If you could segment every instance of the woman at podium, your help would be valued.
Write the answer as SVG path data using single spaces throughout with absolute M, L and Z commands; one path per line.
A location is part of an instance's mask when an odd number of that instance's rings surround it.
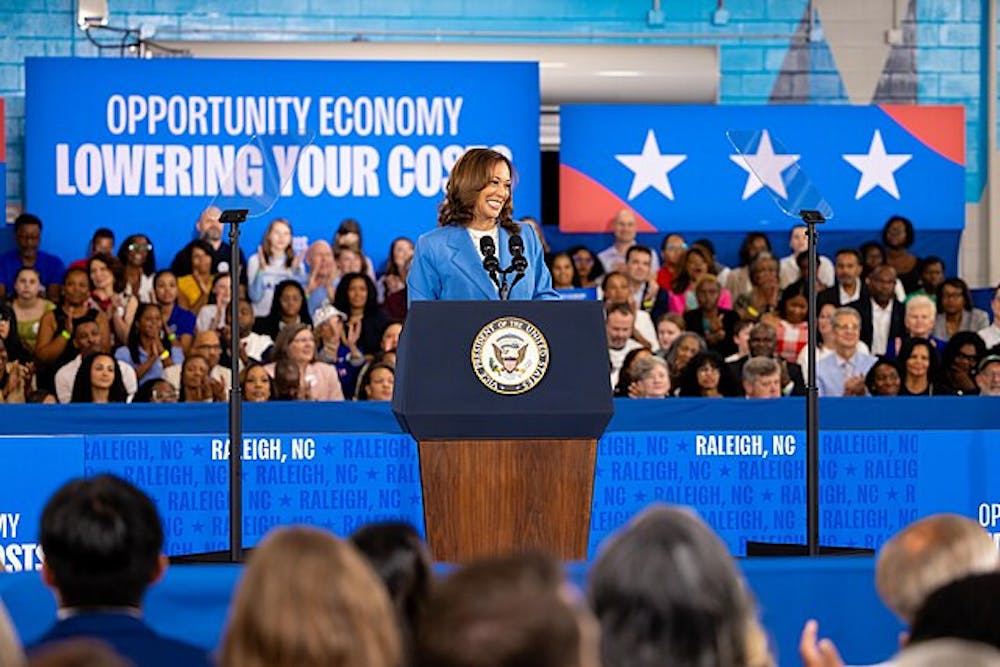
M 417 241 L 411 270 L 407 279 L 409 300 L 472 300 L 509 298 L 513 300 L 560 299 L 551 285 L 551 276 L 545 264 L 540 242 L 530 226 L 520 225 L 512 219 L 512 165 L 505 156 L 494 150 L 475 147 L 461 156 L 451 172 L 446 189 L 446 196 L 439 209 L 438 228 L 424 234 Z

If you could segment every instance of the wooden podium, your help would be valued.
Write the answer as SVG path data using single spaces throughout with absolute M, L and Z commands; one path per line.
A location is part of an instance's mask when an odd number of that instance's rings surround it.
M 393 409 L 402 426 L 418 440 L 426 533 L 434 559 L 455 563 L 517 550 L 540 549 L 566 560 L 586 560 L 597 443 L 613 412 L 602 310 L 597 302 L 468 302 L 413 302 L 400 342 Z M 502 345 L 477 345 L 497 322 L 536 329 L 546 349 L 546 371 L 536 385 L 520 393 L 501 394 L 483 381 L 482 360 L 500 366 Z M 509 356 L 513 359 L 518 352 L 514 342 Z

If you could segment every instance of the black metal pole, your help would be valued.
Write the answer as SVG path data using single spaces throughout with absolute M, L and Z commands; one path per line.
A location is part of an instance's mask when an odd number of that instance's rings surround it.
M 816 378 L 816 357 L 818 341 L 818 329 L 817 294 L 816 290 L 818 233 L 815 225 L 825 222 L 825 217 L 817 210 L 801 210 L 800 216 L 807 226 L 807 243 L 808 261 L 806 278 L 807 282 L 808 314 L 808 347 L 807 360 L 808 378 L 806 402 L 806 431 L 807 541 L 808 556 L 818 556 L 820 535 L 819 524 L 819 436 L 818 409 L 818 386 Z
M 220 222 L 229 224 L 231 294 L 230 295 L 230 334 L 229 347 L 231 367 L 231 389 L 229 397 L 229 432 L 230 454 L 228 461 L 229 465 L 229 546 L 230 562 L 239 563 L 243 561 L 242 537 L 242 468 L 241 464 L 242 436 L 242 391 L 239 379 L 240 350 L 239 317 L 240 258 L 239 241 L 240 232 L 239 225 L 247 219 L 248 209 L 225 210 L 220 217 Z

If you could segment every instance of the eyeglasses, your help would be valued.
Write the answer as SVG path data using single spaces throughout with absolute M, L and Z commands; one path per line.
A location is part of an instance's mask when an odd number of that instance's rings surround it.
M 665 246 L 665 250 L 686 250 L 688 246 L 687 246 L 686 242 L 682 244 L 669 244 Z
M 178 392 L 173 390 L 169 390 L 163 391 L 155 390 L 151 393 L 153 398 L 159 400 L 169 399 L 178 397 Z
M 150 243 L 132 243 L 128 245 L 128 250 L 133 252 L 138 251 L 149 251 L 153 249 L 153 245 Z
M 835 324 L 834 328 L 838 330 L 850 332 L 860 332 L 860 327 L 855 324 L 846 325 L 842 324 Z

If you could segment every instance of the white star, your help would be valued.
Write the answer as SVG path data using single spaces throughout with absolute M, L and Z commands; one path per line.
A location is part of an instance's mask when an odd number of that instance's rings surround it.
M 669 172 L 687 159 L 687 155 L 677 154 L 661 154 L 657 142 L 654 132 L 650 129 L 647 134 L 641 154 L 630 154 L 614 155 L 617 160 L 634 172 L 633 179 L 628 196 L 629 202 L 651 186 L 670 200 L 675 199 L 668 177 Z
M 766 185 L 783 199 L 788 199 L 782 173 L 797 162 L 801 156 L 796 154 L 775 154 L 768 131 L 763 130 L 756 154 L 742 154 L 730 155 L 730 159 L 748 173 L 742 199 L 746 200 Z
M 843 159 L 861 172 L 861 176 L 855 198 L 859 199 L 876 187 L 880 187 L 898 201 L 900 197 L 894 176 L 894 172 L 912 159 L 912 154 L 887 154 L 883 142 L 880 131 L 875 129 L 867 154 L 843 154 Z

